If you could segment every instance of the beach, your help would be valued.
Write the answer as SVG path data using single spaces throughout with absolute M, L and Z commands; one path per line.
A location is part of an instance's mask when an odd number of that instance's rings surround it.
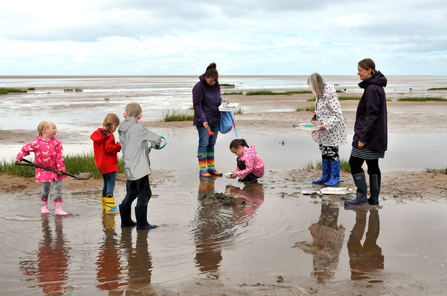
M 41 216 L 38 208 L 41 185 L 32 179 L 0 174 L 1 211 L 3 223 L 2 236 L 11 242 L 23 237 L 27 237 L 7 260 L 3 259 L 1 271 L 3 291 L 23 295 L 44 293 L 48 287 L 68 295 L 123 295 L 131 292 L 138 295 L 442 295 L 447 287 L 445 283 L 447 258 L 441 246 L 447 242 L 444 210 L 447 209 L 447 174 L 425 172 L 425 168 L 440 169 L 447 167 L 447 158 L 442 152 L 447 140 L 447 102 L 400 102 L 398 98 L 412 96 L 426 96 L 429 87 L 439 87 L 444 81 L 428 79 L 408 92 L 405 77 L 394 83 L 387 95 L 389 148 L 380 164 L 382 171 L 382 183 L 379 207 L 368 206 L 356 211 L 343 209 L 343 201 L 354 196 L 302 195 L 303 190 L 317 190 L 322 187 L 311 183 L 321 175 L 321 170 L 306 167 L 306 163 L 319 161 L 318 145 L 311 140 L 310 132 L 297 130 L 293 124 L 310 122 L 312 111 L 295 111 L 298 106 L 311 107 L 313 94 L 271 95 L 223 95 L 224 100 L 238 102 L 244 113 L 235 116 L 238 136 L 257 146 L 259 154 L 266 159 L 266 174 L 258 186 L 244 187 L 236 181 L 220 178 L 204 182 L 199 180 L 196 159 L 197 132 L 191 121 L 179 122 L 163 122 L 158 117 L 163 108 L 153 109 L 143 104 L 142 125 L 165 136 L 168 143 L 165 149 L 151 152 L 153 172 L 150 178 L 153 191 L 149 216 L 159 227 L 142 236 L 134 230 L 130 235 L 121 229 L 119 216 L 105 217 L 101 214 L 99 194 L 103 181 L 98 179 L 81 181 L 65 178 L 63 188 L 64 209 L 73 214 L 61 220 L 50 213 L 50 226 Z M 18 149 L 36 136 L 35 125 L 13 127 L 7 121 L 24 119 L 25 123 L 35 122 L 40 107 L 35 102 L 36 97 L 45 99 L 47 103 L 57 102 L 55 109 L 42 111 L 46 115 L 62 120 L 66 112 L 66 122 L 58 122 L 58 137 L 70 152 L 92 150 L 89 136 L 100 124 L 107 111 L 111 110 L 121 116 L 126 102 L 149 100 L 143 90 L 116 95 L 90 92 L 80 94 L 76 103 L 59 90 L 65 86 L 42 89 L 32 99 L 18 93 L 4 98 L 0 112 L 5 117 L 0 134 L 0 143 L 4 147 L 3 158 L 10 159 Z M 45 280 L 39 274 L 42 244 L 48 238 L 39 234 L 47 228 L 56 229 L 53 238 L 65 242 L 60 247 L 68 253 L 60 255 L 67 266 L 54 271 L 57 281 Z M 231 192 L 247 199 L 248 206 L 243 209 L 200 204 L 197 197 L 215 192 Z M 377 223 L 375 248 L 354 252 L 352 234 L 365 216 L 368 224 Z M 220 135 L 216 146 L 216 168 L 225 172 L 234 170 L 235 161 L 227 146 L 236 133 Z M 342 99 L 341 104 L 348 134 L 348 144 L 341 148 L 342 160 L 349 158 L 357 101 Z M 163 98 L 163 90 L 153 94 L 165 103 L 165 108 L 189 108 L 188 94 L 190 84 L 197 79 L 188 76 L 178 91 L 179 104 Z M 319 241 L 312 229 L 323 229 L 331 218 L 340 238 L 338 247 L 328 243 L 327 233 Z M 345 89 L 339 96 L 362 96 L 351 76 L 346 86 L 340 82 L 336 89 Z M 125 174 L 117 177 L 116 195 L 118 204 L 125 196 Z M 350 172 L 342 172 L 340 187 L 355 188 Z M 110 277 L 97 275 L 103 269 L 115 270 Z M 429 93 L 446 98 L 446 90 Z M 112 101 L 104 108 L 106 95 Z M 28 273 L 30 264 L 38 271 Z M 0 251 L 8 252 L 8 247 L 3 245 Z M 375 267 L 370 262 L 383 262 Z M 113 265 L 110 258 L 118 258 Z M 359 266 L 353 265 L 355 257 Z M 93 110 L 103 113 L 92 114 Z M 294 81 L 289 78 L 280 81 Z

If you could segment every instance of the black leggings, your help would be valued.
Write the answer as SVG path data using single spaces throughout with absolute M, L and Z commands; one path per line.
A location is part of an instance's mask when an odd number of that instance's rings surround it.
M 366 160 L 359 158 L 351 156 L 349 160 L 349 164 L 351 169 L 351 173 L 352 175 L 363 172 L 365 171 L 361 168 L 365 160 L 366 161 L 368 169 L 368 175 L 372 175 L 376 174 L 380 176 L 381 173 L 379 168 L 378 159 Z

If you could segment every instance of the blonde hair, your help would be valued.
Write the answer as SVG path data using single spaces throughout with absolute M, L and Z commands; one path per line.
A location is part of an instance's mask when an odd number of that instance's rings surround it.
M 322 76 L 318 73 L 314 73 L 310 75 L 307 80 L 307 83 L 309 86 L 314 95 L 323 99 L 323 94 L 324 86 L 325 82 Z
M 137 117 L 142 114 L 142 110 L 141 105 L 135 102 L 131 102 L 126 106 L 125 111 L 126 115 L 133 118 Z
M 51 125 L 54 125 L 56 129 L 57 129 L 55 124 L 53 122 L 47 121 L 41 121 L 38 126 L 37 129 L 38 132 L 37 137 L 42 136 L 43 131 L 45 130 L 43 129 L 49 129 Z
M 116 114 L 110 113 L 108 114 L 107 114 L 103 122 L 103 127 L 110 131 L 113 124 L 119 125 L 120 124 L 120 120 Z

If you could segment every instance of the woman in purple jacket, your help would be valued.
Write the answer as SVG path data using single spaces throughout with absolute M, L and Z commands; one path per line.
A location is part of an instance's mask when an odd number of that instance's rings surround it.
M 376 71 L 374 61 L 370 59 L 364 59 L 358 63 L 358 75 L 362 81 L 359 85 L 364 91 L 357 109 L 351 155 L 349 161 L 354 182 L 357 188 L 356 199 L 344 202 L 346 206 L 375 205 L 379 205 L 379 196 L 381 179 L 381 175 L 378 162 L 378 158 L 384 158 L 385 151 L 387 150 L 387 113 L 386 98 L 384 88 L 387 84 L 387 79 L 380 71 Z M 367 197 L 367 186 L 365 174 L 362 168 L 363 161 L 367 162 L 370 185 L 370 198 Z
M 211 63 L 207 68 L 205 73 L 199 77 L 200 81 L 195 85 L 192 91 L 193 95 L 194 121 L 193 123 L 197 128 L 199 137 L 198 150 L 198 156 L 200 171 L 200 177 L 222 176 L 222 173 L 217 171 L 214 166 L 214 148 L 217 138 L 220 124 L 221 114 L 218 108 L 220 106 L 221 100 L 220 86 L 218 80 L 218 73 L 215 63 Z

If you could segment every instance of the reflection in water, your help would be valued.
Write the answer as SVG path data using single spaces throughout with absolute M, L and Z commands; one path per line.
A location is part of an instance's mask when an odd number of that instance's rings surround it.
M 119 243 L 116 238 L 114 215 L 107 214 L 103 210 L 102 222 L 103 220 L 104 240 L 100 247 L 97 262 L 97 289 L 109 291 L 115 289 L 124 284 L 119 284 L 119 277 L 121 270 L 120 263 L 119 265 L 120 258 L 119 247 L 120 249 Z
M 313 275 L 317 278 L 320 283 L 333 277 L 338 266 L 340 253 L 343 245 L 345 233 L 345 228 L 341 225 L 337 225 L 338 223 L 339 207 L 332 207 L 328 204 L 322 203 L 320 217 L 318 222 L 311 225 L 309 229 L 313 239 L 313 243 L 301 242 L 297 243 L 294 245 L 313 255 L 313 264 L 314 268 Z
M 137 231 L 137 236 L 135 249 L 132 246 L 132 232 L 135 228 L 129 227 L 122 228 L 121 243 L 121 247 L 126 255 L 128 260 L 128 290 L 135 291 L 146 291 L 150 288 L 152 271 L 152 259 L 148 249 L 148 236 L 149 230 L 143 230 Z
M 362 246 L 361 242 L 365 230 L 366 224 L 367 211 L 351 207 L 345 208 L 356 211 L 356 222 L 352 230 L 348 243 L 348 251 L 350 259 L 351 277 L 352 280 L 356 280 L 368 278 L 367 273 L 379 269 L 384 269 L 384 257 L 382 254 L 382 250 L 377 244 L 380 228 L 379 214 L 377 209 L 371 210 L 368 223 L 368 229 L 365 241 Z
M 199 208 L 194 223 L 195 226 L 193 230 L 196 247 L 196 265 L 199 269 L 201 273 L 206 275 L 210 279 L 219 279 L 219 269 L 222 259 L 222 246 L 229 243 L 234 237 L 236 226 L 243 226 L 244 222 L 249 223 L 254 215 L 256 210 L 264 201 L 264 190 L 262 184 L 248 184 L 242 189 L 232 186 L 226 186 L 226 193 L 232 192 L 233 196 L 246 199 L 246 207 L 241 207 L 235 206 L 229 207 L 213 204 L 199 203 Z M 198 194 L 199 198 L 206 194 L 210 195 L 214 195 L 214 190 L 215 178 L 200 178 Z
M 31 259 L 20 261 L 20 266 L 24 275 L 33 276 L 27 281 L 38 282 L 40 283 L 35 286 L 29 286 L 29 288 L 40 287 L 45 294 L 58 295 L 63 295 L 69 289 L 66 285 L 68 278 L 67 270 L 69 263 L 69 248 L 66 246 L 67 242 L 63 233 L 63 216 L 55 216 L 55 233 L 53 234 L 49 225 L 49 215 L 42 215 L 42 232 L 43 236 L 38 248 L 37 260 Z
M 235 208 L 235 214 L 240 218 L 248 220 L 252 220 L 254 216 L 256 211 L 264 202 L 264 191 L 263 184 L 259 183 L 253 183 L 249 184 L 245 184 L 243 190 L 238 187 L 233 186 L 229 185 L 226 186 L 226 193 L 231 193 L 235 197 L 240 198 L 244 198 L 246 202 L 246 206 L 241 208 Z

